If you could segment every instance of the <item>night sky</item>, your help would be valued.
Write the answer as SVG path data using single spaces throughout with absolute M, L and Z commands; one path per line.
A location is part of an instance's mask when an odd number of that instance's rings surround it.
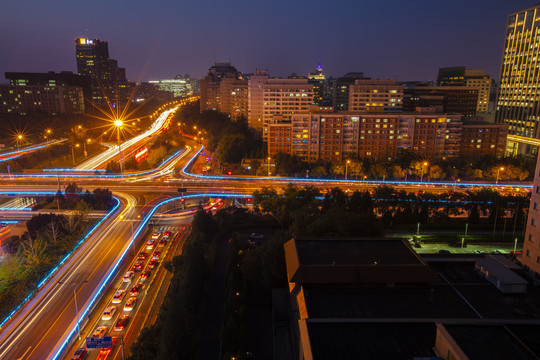
M 0 83 L 7 83 L 2 74 L 7 71 L 39 72 L 67 70 L 76 72 L 74 37 L 96 37 L 109 42 L 110 55 L 126 68 L 128 79 L 134 81 L 170 78 L 178 74 L 189 74 L 193 77 L 200 78 L 216 60 L 230 62 L 243 72 L 249 73 L 261 68 L 268 68 L 271 76 L 286 76 L 291 73 L 306 74 L 321 62 L 326 75 L 338 76 L 351 71 L 360 71 L 373 78 L 389 78 L 402 81 L 435 79 L 439 67 L 464 65 L 469 68 L 482 69 L 498 78 L 504 35 L 508 14 L 531 6 L 539 1 L 521 0 L 387 0 L 383 1 L 299 0 L 258 1 L 254 0 L 160 0 L 154 1 L 128 0 L 84 1 L 2 0 L 0 4 Z

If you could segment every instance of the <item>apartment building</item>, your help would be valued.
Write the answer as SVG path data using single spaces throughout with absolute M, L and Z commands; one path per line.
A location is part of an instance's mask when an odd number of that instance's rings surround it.
M 357 79 L 354 84 L 349 86 L 349 99 L 348 110 L 351 112 L 394 112 L 401 111 L 403 99 L 403 86 L 392 80 L 377 80 Z

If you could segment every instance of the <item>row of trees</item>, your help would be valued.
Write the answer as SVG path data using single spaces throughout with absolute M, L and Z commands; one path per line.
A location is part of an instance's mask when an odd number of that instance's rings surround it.
M 199 111 L 199 103 L 194 103 L 183 107 L 176 114 L 175 121 L 181 122 L 181 130 L 186 133 L 201 137 L 202 135 L 206 142 L 208 149 L 216 154 L 217 160 L 221 163 L 222 167 L 226 167 L 230 164 L 239 164 L 245 158 L 264 158 L 266 155 L 266 149 L 263 144 L 261 135 L 254 129 L 248 126 L 247 120 L 244 117 L 236 121 L 231 120 L 228 115 L 215 111 L 206 111 L 201 114 Z M 203 135 L 199 134 L 200 130 Z
M 421 178 L 425 180 L 448 180 L 457 182 L 463 180 L 487 180 L 516 181 L 532 180 L 536 163 L 535 160 L 522 157 L 510 157 L 499 160 L 494 157 L 488 156 L 475 160 L 455 159 L 432 162 L 422 159 L 408 151 L 403 151 L 393 160 L 348 159 L 340 163 L 335 163 L 320 161 L 309 163 L 296 156 L 283 153 L 276 154 L 272 160 L 275 165 L 275 173 L 284 176 L 323 178 L 345 178 L 359 180 L 363 179 L 378 180 L 417 180 Z M 260 162 L 251 171 L 243 171 L 247 174 L 264 174 L 266 170 L 265 163 Z

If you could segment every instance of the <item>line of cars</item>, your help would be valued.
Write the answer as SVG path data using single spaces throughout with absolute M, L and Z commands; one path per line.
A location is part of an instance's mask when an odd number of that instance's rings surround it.
M 145 283 L 151 275 L 151 269 L 155 269 L 159 263 L 162 250 L 156 249 L 150 254 L 144 251 L 139 253 L 136 261 L 130 270 L 125 273 L 122 278 L 122 284 L 112 297 L 111 304 L 106 308 L 101 317 L 101 322 L 107 322 L 113 319 L 117 309 L 127 295 L 128 297 L 122 308 L 123 312 L 117 319 L 112 329 L 114 332 L 119 333 L 124 330 L 130 321 L 130 317 L 129 313 L 135 309 L 138 301 L 138 296 L 145 287 Z M 153 250 L 155 246 L 163 248 L 167 245 L 171 235 L 171 231 L 166 231 L 162 234 L 155 231 L 145 245 L 145 250 Z M 92 334 L 92 337 L 104 337 L 109 329 L 109 325 L 99 325 Z M 87 348 L 80 348 L 76 350 L 71 359 L 74 360 L 81 360 L 85 358 L 87 354 Z M 106 357 L 113 348 L 102 348 L 100 351 L 100 356 Z M 144 269 L 146 260 L 150 257 L 148 269 Z M 140 272 L 135 282 L 133 282 L 138 272 Z M 116 338 L 114 338 L 113 343 L 115 342 Z

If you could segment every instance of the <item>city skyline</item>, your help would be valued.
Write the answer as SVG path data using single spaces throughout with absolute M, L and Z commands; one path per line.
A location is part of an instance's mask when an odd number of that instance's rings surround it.
M 339 5 L 320 2 L 286 4 L 275 2 L 270 6 L 239 2 L 217 12 L 206 12 L 216 3 L 208 2 L 179 5 L 166 1 L 152 8 L 141 2 L 131 2 L 130 7 L 100 2 L 82 11 L 76 4 L 59 2 L 45 5 L 34 1 L 0 5 L 0 13 L 4 14 L 1 27 L 0 46 L 9 50 L 0 60 L 0 72 L 17 72 L 76 71 L 72 44 L 75 37 L 101 38 L 111 44 L 111 56 L 124 66 L 130 81 L 144 81 L 169 78 L 188 73 L 196 78 L 202 77 L 210 65 L 217 61 L 230 62 L 244 73 L 251 73 L 258 69 L 268 68 L 270 75 L 285 77 L 291 73 L 306 75 L 321 62 L 325 74 L 336 77 L 351 71 L 363 71 L 367 77 L 401 80 L 436 80 L 438 67 L 462 65 L 484 70 L 498 80 L 506 21 L 510 13 L 532 6 L 534 2 L 521 0 L 516 2 L 494 1 L 488 5 L 460 1 L 445 4 L 422 1 L 404 4 L 397 1 L 383 4 Z M 384 14 L 384 22 L 372 14 Z M 35 52 L 40 54 L 40 61 L 36 63 Z M 261 13 L 269 21 L 261 21 Z

